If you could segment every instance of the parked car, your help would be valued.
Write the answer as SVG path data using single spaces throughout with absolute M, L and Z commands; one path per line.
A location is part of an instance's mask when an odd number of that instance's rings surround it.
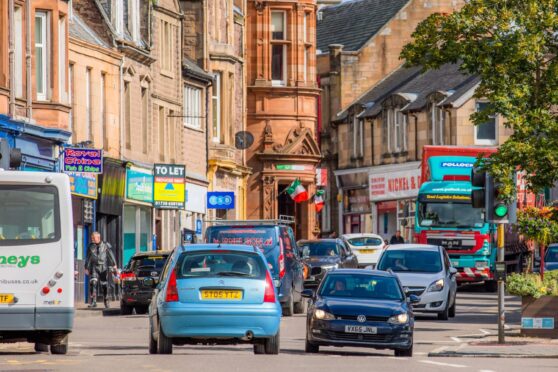
M 277 287 L 279 300 L 283 310 L 283 315 L 288 316 L 304 313 L 306 309 L 306 301 L 302 298 L 301 293 L 304 288 L 304 266 L 301 254 L 295 241 L 293 230 L 288 226 L 271 221 L 258 224 L 254 221 L 236 221 L 235 224 L 210 226 L 206 229 L 205 240 L 208 243 L 235 244 L 243 244 L 257 247 L 263 252 L 270 267 L 274 281 Z
M 558 244 L 550 244 L 547 248 L 544 257 L 544 261 L 545 271 L 558 270 Z M 541 261 L 538 256 L 535 260 L 535 266 L 534 272 L 540 272 L 540 267 Z
M 163 270 L 160 283 L 156 288 L 149 311 L 150 330 L 149 335 L 149 353 L 171 354 L 173 345 L 196 344 L 228 344 L 247 343 L 254 344 L 254 354 L 279 354 L 281 308 L 268 264 L 263 254 L 256 247 L 241 245 L 207 244 L 181 246 L 174 250 Z
M 389 272 L 367 270 L 342 269 L 328 272 L 316 292 L 308 288 L 303 294 L 312 300 L 308 312 L 305 351 L 309 353 L 318 353 L 320 346 L 346 346 L 367 347 L 381 349 L 393 349 L 396 356 L 412 356 L 414 319 L 411 303 L 421 300 L 413 294 L 407 299 L 396 275 Z
M 309 275 L 305 282 L 305 288 L 312 287 L 317 287 L 327 272 L 333 270 L 340 268 L 358 268 L 358 260 L 349 247 L 341 239 L 321 239 L 319 240 L 302 240 L 298 242 L 299 248 L 302 252 L 304 262 L 309 268 Z
M 120 304 L 121 314 L 126 315 L 132 314 L 133 310 L 138 314 L 145 314 L 147 310 L 153 294 L 154 289 L 158 283 L 161 271 L 171 251 L 151 251 L 137 253 L 132 257 L 127 265 L 122 271 L 120 275 L 121 291 L 121 297 Z
M 450 317 L 454 317 L 456 310 L 456 294 L 457 290 L 456 277 L 457 270 L 452 266 L 448 255 L 444 248 L 439 246 L 420 244 L 403 244 L 390 246 L 384 251 L 377 266 L 378 270 L 390 270 L 397 274 L 407 294 L 413 294 L 421 297 L 421 301 L 413 306 L 414 312 L 431 313 L 436 313 L 439 320 L 446 320 Z
M 346 242 L 357 257 L 360 267 L 365 267 L 370 266 L 375 267 L 383 250 L 386 245 L 381 236 L 374 234 L 363 233 L 361 234 L 345 234 L 340 237 Z

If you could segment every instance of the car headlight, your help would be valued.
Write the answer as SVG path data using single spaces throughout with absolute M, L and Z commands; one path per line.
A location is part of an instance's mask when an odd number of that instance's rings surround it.
M 320 309 L 316 309 L 314 313 L 314 317 L 317 319 L 324 320 L 334 320 L 335 318 L 335 316 L 325 311 Z
M 430 285 L 428 289 L 428 292 L 438 292 L 443 290 L 444 286 L 444 279 L 439 279 Z
M 338 264 L 333 264 L 335 265 L 328 265 L 322 266 L 322 270 L 327 271 L 329 271 L 334 270 L 338 268 Z
M 409 318 L 408 314 L 407 313 L 403 313 L 390 317 L 388 321 L 388 322 L 392 324 L 405 324 L 408 322 Z

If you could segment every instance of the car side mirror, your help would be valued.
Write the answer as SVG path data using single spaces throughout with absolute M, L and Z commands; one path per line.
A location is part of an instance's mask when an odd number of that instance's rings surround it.
M 419 303 L 421 299 L 420 298 L 419 296 L 412 294 L 408 296 L 408 299 L 409 303 L 414 304 L 415 304 Z
M 457 270 L 455 267 L 450 267 L 449 270 L 449 272 L 451 276 L 456 275 L 458 271 Z
M 310 299 L 314 297 L 314 290 L 310 289 L 306 289 L 301 292 L 301 296 L 304 298 L 308 298 Z

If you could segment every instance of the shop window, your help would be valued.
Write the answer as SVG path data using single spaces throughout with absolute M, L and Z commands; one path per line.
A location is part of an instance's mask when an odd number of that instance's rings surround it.
M 497 138 L 497 121 L 495 115 L 490 115 L 487 121 L 475 126 L 475 145 L 495 145 L 498 143 Z M 481 112 L 489 108 L 489 102 L 477 102 L 476 107 L 476 112 Z

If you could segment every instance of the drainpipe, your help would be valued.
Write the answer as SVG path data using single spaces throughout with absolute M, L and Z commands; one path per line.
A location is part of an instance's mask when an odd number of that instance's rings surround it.
M 27 0 L 25 3 L 26 7 L 25 11 L 26 15 L 26 115 L 28 120 L 32 120 L 32 70 L 31 39 L 31 0 Z
M 9 22 L 8 26 L 9 30 L 9 73 L 10 77 L 9 82 L 10 89 L 9 96 L 9 116 L 13 118 L 15 115 L 16 104 L 15 101 L 15 57 L 15 31 L 14 8 L 14 0 L 9 0 L 8 11 L 8 16 Z

